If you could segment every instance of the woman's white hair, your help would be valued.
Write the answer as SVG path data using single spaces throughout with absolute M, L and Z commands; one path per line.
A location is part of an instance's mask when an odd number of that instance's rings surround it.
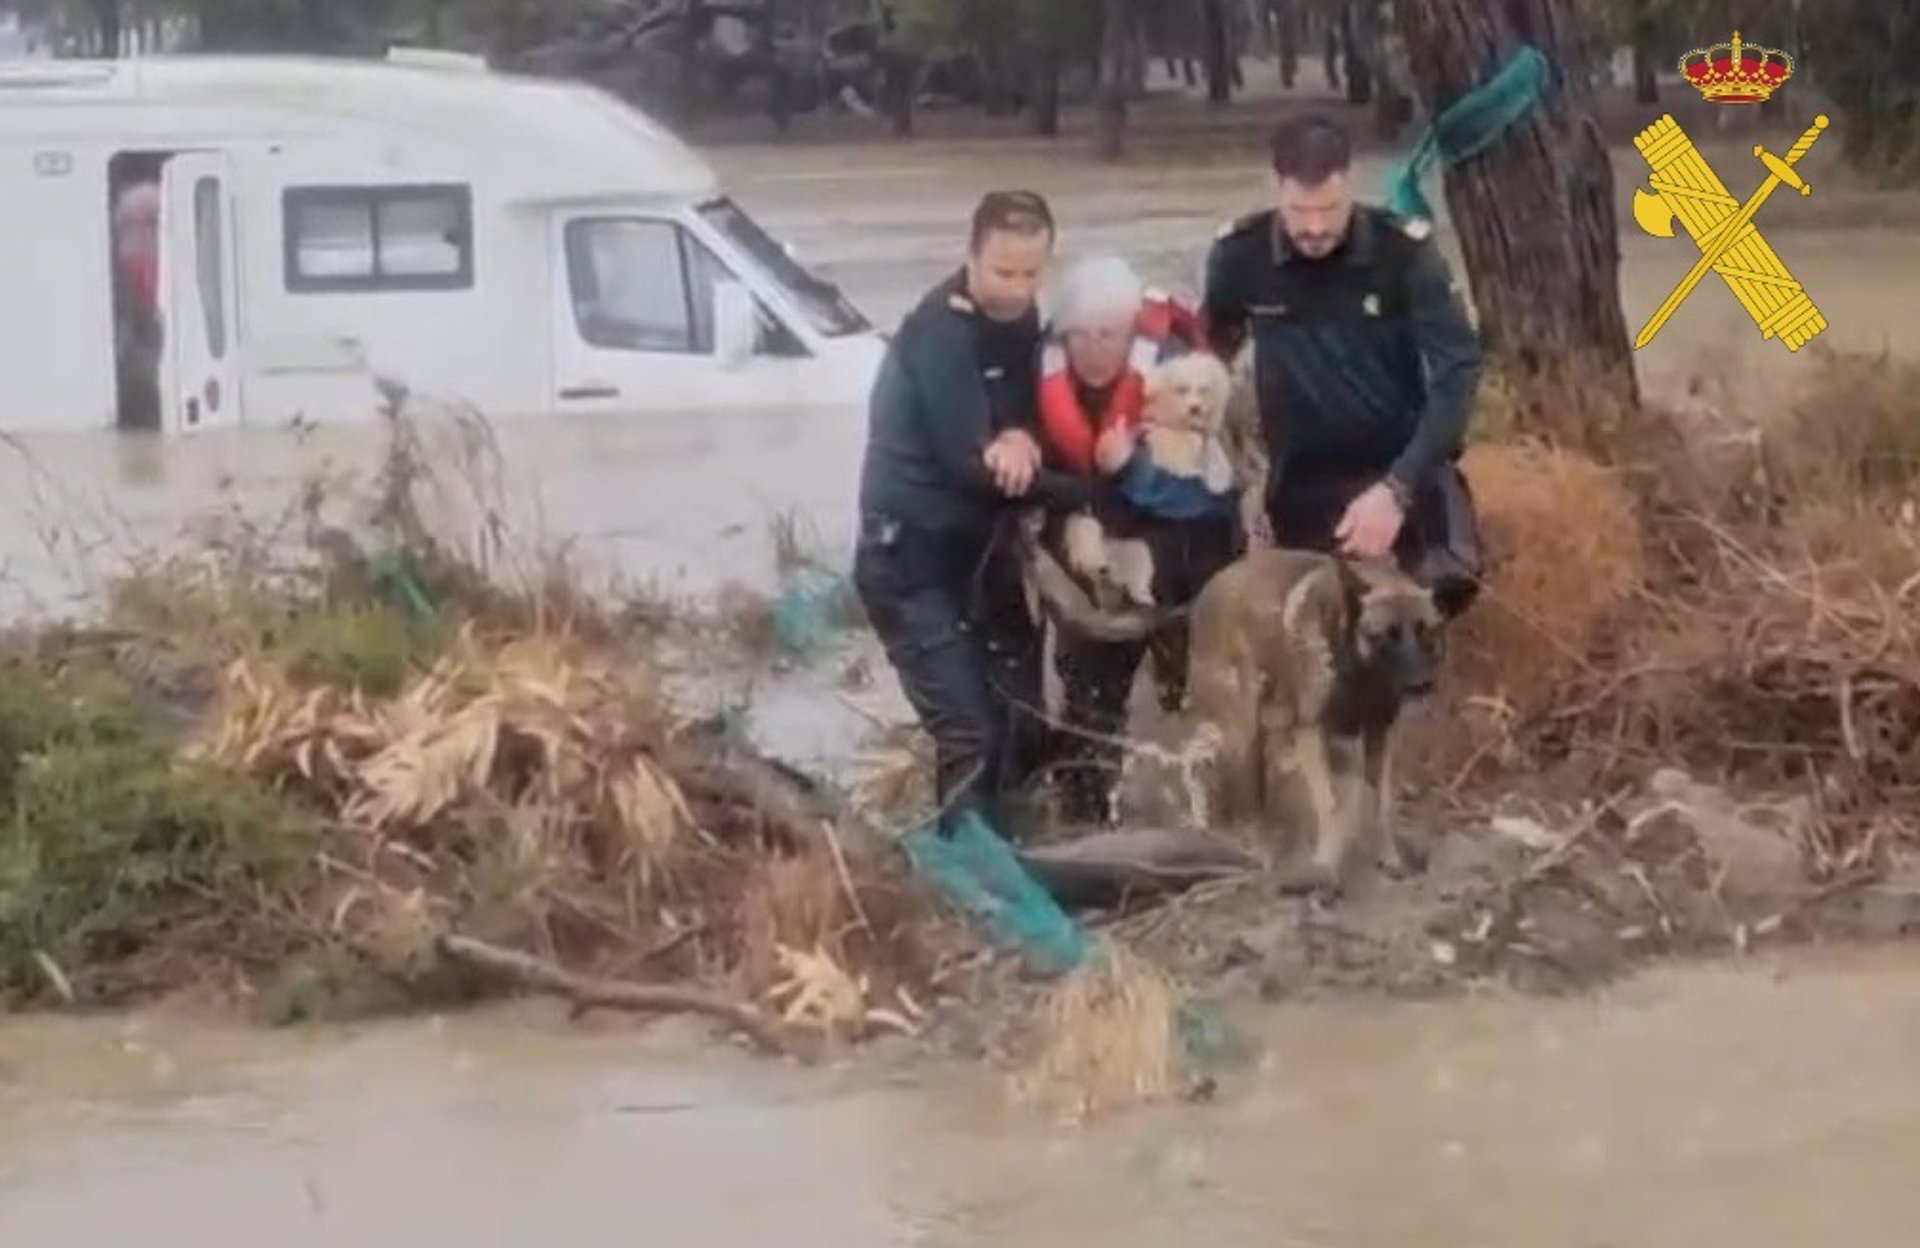
M 130 185 L 121 191 L 112 209 L 112 218 L 115 225 L 123 227 L 138 223 L 152 223 L 157 221 L 161 210 L 161 192 L 158 184 L 150 181 L 142 181 Z
M 1137 271 L 1123 258 L 1116 256 L 1096 256 L 1077 261 L 1065 271 L 1049 292 L 1049 319 L 1054 331 L 1088 327 L 1095 324 L 1127 319 L 1137 313 L 1145 297 L 1145 285 Z

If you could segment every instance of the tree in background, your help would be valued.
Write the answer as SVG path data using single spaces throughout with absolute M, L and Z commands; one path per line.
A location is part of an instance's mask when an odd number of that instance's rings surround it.
M 1882 0 L 1808 0 L 1805 16 L 1806 58 L 1815 81 L 1831 97 L 1840 116 L 1837 136 L 1848 159 L 1888 186 L 1920 184 L 1920 5 Z
M 1570 395 L 1629 410 L 1638 400 L 1630 343 L 1620 300 L 1618 231 L 1610 159 L 1592 112 L 1573 19 L 1574 0 L 1398 0 L 1399 18 L 1406 43 L 1421 52 L 1409 60 L 1415 88 L 1430 117 L 1491 77 L 1525 43 L 1547 56 L 1552 85 L 1540 104 L 1487 150 L 1445 173 L 1445 196 L 1460 243 L 1488 356 L 1534 403 L 1565 402 Z
M 1135 0 L 1102 0 L 1101 45 L 1095 146 L 1098 157 L 1109 162 L 1117 161 L 1124 155 L 1129 96 L 1131 91 L 1134 27 L 1138 17 Z
M 1239 57 L 1235 54 L 1233 31 L 1229 19 L 1226 0 L 1201 0 L 1203 23 L 1203 45 L 1209 103 L 1217 107 L 1229 103 L 1236 83 Z
M 1059 133 L 1063 77 L 1084 62 L 1097 82 L 1097 151 L 1111 157 L 1124 150 L 1129 96 L 1138 90 L 1142 52 L 1163 56 L 1196 86 L 1203 68 L 1209 101 L 1224 103 L 1239 85 L 1242 30 L 1250 21 L 1269 31 L 1279 51 L 1281 79 L 1291 85 L 1302 51 L 1323 40 L 1331 84 L 1355 104 L 1374 103 L 1377 133 L 1393 136 L 1405 118 L 1407 100 L 1384 35 L 1398 25 L 1423 79 L 1453 81 L 1459 69 L 1438 64 L 1459 50 L 1419 41 L 1436 6 L 1424 0 L 782 0 L 782 14 L 815 31 L 853 11 L 897 10 L 899 28 L 886 39 L 884 103 L 899 134 L 911 134 L 913 97 L 927 63 L 965 51 L 1007 79 L 1040 135 Z M 1535 38 L 1532 19 L 1551 7 L 1559 62 L 1597 68 L 1616 46 L 1632 49 L 1634 97 L 1642 104 L 1658 103 L 1658 79 L 1687 48 L 1723 38 L 1734 28 L 1796 55 L 1797 75 L 1832 98 L 1838 141 L 1849 160 L 1888 184 L 1920 182 L 1920 5 L 1908 0 L 1566 0 L 1552 6 L 1491 2 L 1452 6 L 1475 20 L 1483 42 L 1497 29 Z M 508 56 L 587 17 L 625 10 L 641 16 L 669 0 L 17 0 L 22 11 L 63 11 L 70 29 L 89 31 L 86 47 L 111 56 L 123 37 L 162 16 L 192 16 L 208 50 L 376 52 L 395 35 Z M 1804 97 L 1788 91 L 1762 112 L 1796 111 Z M 1009 88 L 999 85 L 995 108 L 1008 106 Z

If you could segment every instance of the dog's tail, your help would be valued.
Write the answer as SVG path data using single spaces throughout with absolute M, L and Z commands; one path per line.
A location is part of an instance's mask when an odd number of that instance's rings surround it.
M 1023 524 L 1016 527 L 1030 600 L 1036 600 L 1045 614 L 1064 630 L 1094 640 L 1112 642 L 1144 640 L 1186 613 L 1184 608 L 1137 608 L 1103 609 L 1039 539 L 1034 526 Z

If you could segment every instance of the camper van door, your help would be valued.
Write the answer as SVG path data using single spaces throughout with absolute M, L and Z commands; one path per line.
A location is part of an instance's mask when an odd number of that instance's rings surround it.
M 811 359 L 797 340 L 783 350 L 776 320 L 698 233 L 673 216 L 614 212 L 602 214 L 562 214 L 554 220 L 556 257 L 554 387 L 557 409 L 574 413 L 662 413 L 720 409 L 728 413 L 804 402 Z M 741 333 L 743 316 L 760 329 Z
M 235 337 L 236 283 L 233 259 L 232 185 L 229 161 L 219 153 L 191 152 L 172 156 L 163 167 L 159 292 L 167 347 L 161 361 L 161 392 L 167 429 L 185 432 L 239 423 L 240 403 Z

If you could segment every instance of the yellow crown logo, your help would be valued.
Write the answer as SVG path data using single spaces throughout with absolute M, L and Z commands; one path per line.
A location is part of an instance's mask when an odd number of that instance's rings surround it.
M 1729 41 L 1689 52 L 1679 61 L 1679 67 L 1688 82 L 1709 102 L 1729 104 L 1759 103 L 1768 99 L 1793 73 L 1792 59 L 1786 52 L 1743 43 L 1736 30 Z

